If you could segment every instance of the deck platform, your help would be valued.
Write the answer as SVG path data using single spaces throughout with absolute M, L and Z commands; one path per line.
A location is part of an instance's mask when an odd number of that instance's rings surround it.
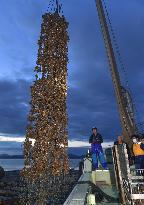
M 99 169 L 96 181 L 96 182 L 92 184 L 95 186 L 96 190 L 96 197 L 97 195 L 97 194 L 101 195 L 104 197 L 102 201 L 100 200 L 101 202 L 96 198 L 96 205 L 104 205 L 109 204 L 114 205 L 118 205 L 121 203 L 117 202 L 117 200 L 119 197 L 118 193 L 115 186 L 109 183 L 109 178 L 108 171 L 101 171 Z M 85 172 L 87 173 L 83 173 L 83 174 L 80 178 L 77 184 L 63 205 L 86 205 L 87 197 L 88 194 L 92 187 L 91 186 L 91 181 L 93 181 L 93 177 L 91 172 Z M 101 181 L 101 177 L 99 175 L 103 176 L 103 180 L 105 181 Z M 107 178 L 108 175 L 108 180 Z
M 91 173 L 87 172 L 88 173 L 84 173 L 80 178 L 77 184 L 74 188 L 73 190 L 63 205 L 84 205 L 85 203 L 86 198 L 89 188 L 90 184 L 89 186 L 89 182 L 91 179 Z

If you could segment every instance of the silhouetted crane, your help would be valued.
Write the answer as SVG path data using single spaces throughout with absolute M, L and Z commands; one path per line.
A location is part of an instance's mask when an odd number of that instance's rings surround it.
M 137 131 L 134 114 L 133 103 L 129 92 L 121 83 L 120 76 L 118 70 L 117 64 L 113 47 L 112 43 L 109 29 L 103 6 L 102 0 L 95 0 L 99 18 L 100 23 L 103 36 L 104 40 L 104 42 L 107 54 L 110 67 L 111 74 L 115 92 L 118 106 L 120 118 L 122 129 L 122 133 L 124 137 L 124 141 L 131 147 L 132 143 L 131 136 L 137 133 Z

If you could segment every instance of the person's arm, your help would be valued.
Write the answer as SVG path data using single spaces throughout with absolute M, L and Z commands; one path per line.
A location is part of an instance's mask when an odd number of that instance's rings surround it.
M 99 137 L 100 143 L 103 143 L 103 138 L 101 134 L 99 134 Z
M 141 143 L 140 147 L 143 151 L 144 149 L 144 144 L 142 143 Z
M 92 141 L 92 134 L 89 139 L 89 142 L 91 145 Z
M 118 145 L 118 142 L 116 141 L 115 140 L 114 145 Z

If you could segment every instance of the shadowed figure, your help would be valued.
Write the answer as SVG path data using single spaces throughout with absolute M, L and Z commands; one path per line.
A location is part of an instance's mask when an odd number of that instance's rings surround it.
M 89 139 L 89 143 L 91 143 L 91 147 L 92 159 L 92 167 L 93 171 L 98 169 L 98 162 L 99 160 L 101 164 L 103 168 L 104 169 L 108 169 L 106 160 L 105 159 L 105 158 L 101 144 L 102 142 L 103 144 L 103 139 L 101 135 L 101 133 L 100 135 L 97 131 L 97 129 L 98 128 L 94 127 L 92 129 L 92 134 Z

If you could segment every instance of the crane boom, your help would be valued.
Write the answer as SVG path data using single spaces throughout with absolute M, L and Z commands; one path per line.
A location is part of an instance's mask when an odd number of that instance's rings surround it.
M 112 43 L 108 26 L 103 7 L 102 1 L 100 0 L 95 0 L 99 18 L 100 23 L 103 36 L 106 50 L 110 67 L 112 79 L 116 96 L 119 112 L 120 119 L 122 128 L 122 132 L 124 137 L 125 142 L 128 143 L 131 148 L 131 146 L 132 142 L 130 136 L 134 134 L 135 134 L 136 130 L 134 120 L 135 119 L 131 120 L 128 114 L 126 106 L 124 101 L 122 89 L 123 87 L 121 84 L 120 78 L 117 66 L 116 60 Z

